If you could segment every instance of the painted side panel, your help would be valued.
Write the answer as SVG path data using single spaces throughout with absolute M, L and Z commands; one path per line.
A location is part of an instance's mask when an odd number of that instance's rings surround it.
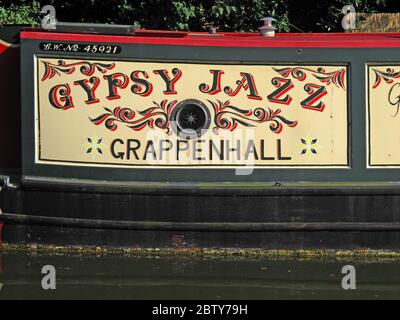
M 367 67 L 366 73 L 367 81 L 367 126 L 368 152 L 367 156 L 368 166 L 372 168 L 398 168 L 400 165 L 400 153 L 399 149 L 400 139 L 399 129 L 400 87 L 400 69 L 398 65 L 390 64 L 391 65 L 372 64 Z
M 27 179 L 38 178 L 82 179 L 98 181 L 130 182 L 145 181 L 180 182 L 225 182 L 264 183 L 271 186 L 302 185 L 316 186 L 325 185 L 338 187 L 396 185 L 400 180 L 400 173 L 394 168 L 373 168 L 367 164 L 367 111 L 366 68 L 370 65 L 386 64 L 391 65 L 398 63 L 399 49 L 398 35 L 376 35 L 351 37 L 343 35 L 324 38 L 320 36 L 299 38 L 291 43 L 292 36 L 278 37 L 276 41 L 284 41 L 286 45 L 269 47 L 256 45 L 261 40 L 239 40 L 233 37 L 222 40 L 205 39 L 195 45 L 192 36 L 188 34 L 173 38 L 97 36 L 23 32 L 22 47 L 22 72 L 27 80 L 23 82 L 23 174 Z M 147 133 L 156 131 L 165 134 L 161 127 L 165 124 L 150 118 L 140 121 L 149 109 L 165 100 L 185 100 L 190 98 L 199 100 L 208 105 L 210 112 L 214 112 L 211 101 L 233 104 L 235 113 L 245 110 L 242 123 L 236 121 L 236 129 L 244 126 L 250 114 L 255 115 L 255 107 L 278 109 L 285 120 L 297 121 L 297 126 L 283 124 L 279 134 L 273 132 L 267 124 L 257 122 L 256 142 L 280 135 L 290 140 L 281 139 L 281 155 L 290 157 L 287 152 L 298 153 L 278 168 L 275 163 L 260 163 L 247 173 L 237 173 L 238 164 L 231 163 L 226 167 L 218 167 L 215 162 L 207 171 L 200 167 L 190 167 L 188 162 L 182 164 L 185 170 L 163 166 L 173 164 L 167 161 L 142 168 L 137 142 L 133 142 L 128 150 L 128 139 L 144 141 L 146 152 Z M 45 62 L 62 69 L 72 63 L 80 63 L 84 61 L 115 64 L 115 69 L 103 72 L 95 68 L 89 76 L 84 65 L 76 66 L 74 71 L 59 71 L 41 81 L 46 74 L 44 67 Z M 174 66 L 185 71 L 176 85 L 177 94 L 165 95 L 160 90 L 165 84 L 155 70 L 166 69 L 172 78 Z M 145 71 L 149 78 L 141 77 L 153 85 L 153 92 L 147 97 L 141 97 L 132 90 L 132 74 L 135 70 Z M 74 108 L 63 109 L 60 91 L 55 95 L 56 107 L 49 102 L 49 93 L 55 85 L 70 85 Z M 224 70 L 222 90 L 213 96 L 199 92 L 199 86 L 204 83 L 203 91 L 211 90 L 211 70 Z M 111 99 L 107 76 L 118 72 L 128 76 L 128 84 L 113 85 L 122 99 Z M 324 85 L 327 93 L 311 99 L 310 106 L 317 106 L 322 101 L 326 106 L 323 113 L 302 106 L 306 94 L 315 95 L 319 89 L 308 84 Z M 252 73 L 258 90 L 254 97 L 260 96 L 263 100 L 249 99 L 250 86 L 242 81 L 240 73 Z M 273 68 L 307 70 L 304 82 L 284 72 L 280 73 Z M 106 145 L 92 160 L 94 148 L 86 147 L 92 135 Z M 341 77 L 335 76 L 324 84 L 319 76 L 334 73 L 345 69 L 342 89 L 337 80 Z M 112 141 L 120 139 L 114 154 L 130 153 L 131 159 L 110 159 Z M 38 140 L 39 119 L 38 110 L 49 119 L 41 124 L 48 132 Z M 83 87 L 90 90 L 97 81 L 93 76 L 99 79 L 97 97 L 89 97 Z M 290 79 L 295 88 L 277 93 L 272 89 L 282 89 Z M 209 132 L 223 123 L 212 117 Z M 117 48 L 111 54 L 99 49 L 111 44 Z M 364 47 L 360 44 L 373 39 L 377 47 Z M 320 121 L 316 117 L 326 112 L 333 118 Z M 226 112 L 227 127 L 234 128 L 235 124 Z M 226 94 L 238 88 L 238 95 L 230 97 Z M 331 152 L 325 159 L 315 160 L 327 151 Z M 274 88 L 273 77 L 283 79 Z M 345 47 L 343 43 L 352 40 L 354 45 Z M 40 159 L 38 149 L 48 155 Z M 146 88 L 139 83 L 139 94 Z M 291 97 L 293 105 L 284 105 Z M 69 150 L 74 152 L 59 156 Z M 76 161 L 73 166 L 66 161 Z M 61 67 L 59 60 L 67 64 Z M 319 134 L 313 137 L 313 129 Z M 138 160 L 132 148 L 138 152 Z M 225 128 L 222 132 L 233 133 Z M 69 122 L 73 130 L 68 131 Z M 302 155 L 302 144 L 306 152 Z M 306 165 L 317 165 L 310 168 Z
M 210 168 L 252 166 L 267 168 L 290 167 L 319 168 L 348 167 L 348 110 L 346 65 L 259 65 L 237 64 L 155 63 L 139 61 L 53 59 L 37 57 L 36 62 L 36 115 L 35 119 L 36 163 L 58 165 L 137 168 L 180 167 Z M 190 128 L 198 126 L 202 129 L 193 139 L 188 140 L 184 132 L 185 126 Z

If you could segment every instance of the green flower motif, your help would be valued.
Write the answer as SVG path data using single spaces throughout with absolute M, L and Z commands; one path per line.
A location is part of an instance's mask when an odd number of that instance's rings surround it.
M 90 154 L 93 159 L 97 156 L 99 155 L 103 155 L 103 151 L 106 147 L 106 146 L 103 142 L 103 138 L 99 138 L 95 136 L 91 136 L 93 137 L 87 137 L 85 142 L 83 146 L 86 150 L 86 154 Z
M 318 146 L 317 141 L 318 143 L 318 139 L 314 138 L 307 137 L 305 138 L 301 138 L 300 140 L 302 144 L 301 145 L 301 153 L 302 155 L 308 153 L 306 152 L 310 152 L 313 154 L 317 154 L 317 150 L 316 150 Z

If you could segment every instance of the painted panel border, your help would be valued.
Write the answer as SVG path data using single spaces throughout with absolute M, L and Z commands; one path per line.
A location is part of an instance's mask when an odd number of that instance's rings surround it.
M 242 164 L 228 165 L 224 164 L 215 166 L 216 165 L 179 165 L 165 164 L 161 165 L 119 164 L 113 163 L 113 164 L 100 162 L 92 163 L 88 163 L 77 161 L 68 161 L 49 159 L 43 158 L 40 153 L 40 144 L 41 140 L 40 133 L 40 126 L 39 98 L 37 82 L 35 80 L 35 99 L 36 103 L 35 110 L 35 133 L 36 163 L 41 164 L 56 164 L 74 166 L 107 167 L 134 168 L 141 168 L 145 167 L 149 169 L 154 168 L 163 168 L 168 167 L 183 168 L 233 168 L 247 166 L 247 164 Z M 345 113 L 346 117 L 346 163 L 340 164 L 327 164 L 322 165 L 318 164 L 298 165 L 263 165 L 253 164 L 252 167 L 263 168 L 325 168 L 349 168 L 350 141 L 349 140 L 349 97 L 347 90 L 345 94 L 346 104 L 346 109 Z M 348 64 L 334 64 L 300 63 L 298 64 L 293 64 L 293 69 L 307 68 L 308 66 L 331 67 L 343 67 L 345 71 L 344 79 L 346 90 L 349 86 L 348 78 L 349 68 Z M 200 65 L 213 65 L 218 66 L 222 65 L 231 66 L 241 66 L 241 64 L 233 63 L 189 62 L 186 61 L 182 62 L 177 61 L 173 63 Z M 287 66 L 291 64 L 275 63 L 256 63 L 252 64 L 246 64 L 246 66 Z M 39 55 L 35 55 L 35 73 L 36 79 L 39 79 L 39 69 L 37 65 L 39 59 L 46 58 Z M 151 63 L 151 61 L 141 61 L 137 59 L 126 59 L 122 60 L 116 59 L 111 60 L 112 61 L 119 61 Z M 61 56 L 50 56 L 49 59 L 63 59 Z M 331 78 L 324 81 L 336 81 L 332 76 Z M 64 59 L 80 59 L 75 56 L 73 58 L 69 57 Z M 97 61 L 100 59 L 88 59 L 91 61 Z M 107 59 L 102 58 L 101 61 L 106 61 Z M 172 63 L 170 60 L 164 63 Z
M 367 168 L 380 169 L 395 169 L 400 168 L 400 153 L 397 146 L 400 146 L 400 116 L 399 112 L 400 104 L 400 62 L 390 63 L 376 63 L 370 62 L 365 65 L 366 109 L 366 164 Z

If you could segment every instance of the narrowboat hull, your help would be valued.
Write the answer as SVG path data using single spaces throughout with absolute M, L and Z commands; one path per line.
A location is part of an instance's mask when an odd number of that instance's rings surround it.
M 223 34 L 215 36 L 200 34 L 139 31 L 133 36 L 74 34 L 25 30 L 19 33 L 20 45 L 2 45 L 0 60 L 2 71 L 1 150 L 8 150 L 0 159 L 0 174 L 4 176 L 0 196 L 1 241 L 5 243 L 110 246 L 293 249 L 356 249 L 361 248 L 395 250 L 400 248 L 400 215 L 397 208 L 400 197 L 400 156 L 395 143 L 400 137 L 396 130 L 397 80 L 400 76 L 399 65 L 400 36 L 396 34 L 279 35 L 272 40 L 249 34 Z M 199 118 L 202 126 L 193 126 Z

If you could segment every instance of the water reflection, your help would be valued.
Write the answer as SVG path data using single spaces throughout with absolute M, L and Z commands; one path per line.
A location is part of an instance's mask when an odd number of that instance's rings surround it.
M 0 258 L 0 282 L 1 286 L 0 299 L 181 299 L 356 299 L 400 299 L 400 269 L 398 260 L 366 260 L 310 259 L 306 260 L 296 259 L 237 259 L 229 258 L 221 259 L 182 257 L 139 257 L 110 255 L 100 256 L 31 254 L 25 253 L 1 253 Z M 354 265 L 357 271 L 357 289 L 345 291 L 341 287 L 342 274 L 340 269 L 347 264 Z M 41 270 L 44 265 L 53 265 L 57 271 L 57 290 L 44 291 L 41 286 L 42 275 Z

